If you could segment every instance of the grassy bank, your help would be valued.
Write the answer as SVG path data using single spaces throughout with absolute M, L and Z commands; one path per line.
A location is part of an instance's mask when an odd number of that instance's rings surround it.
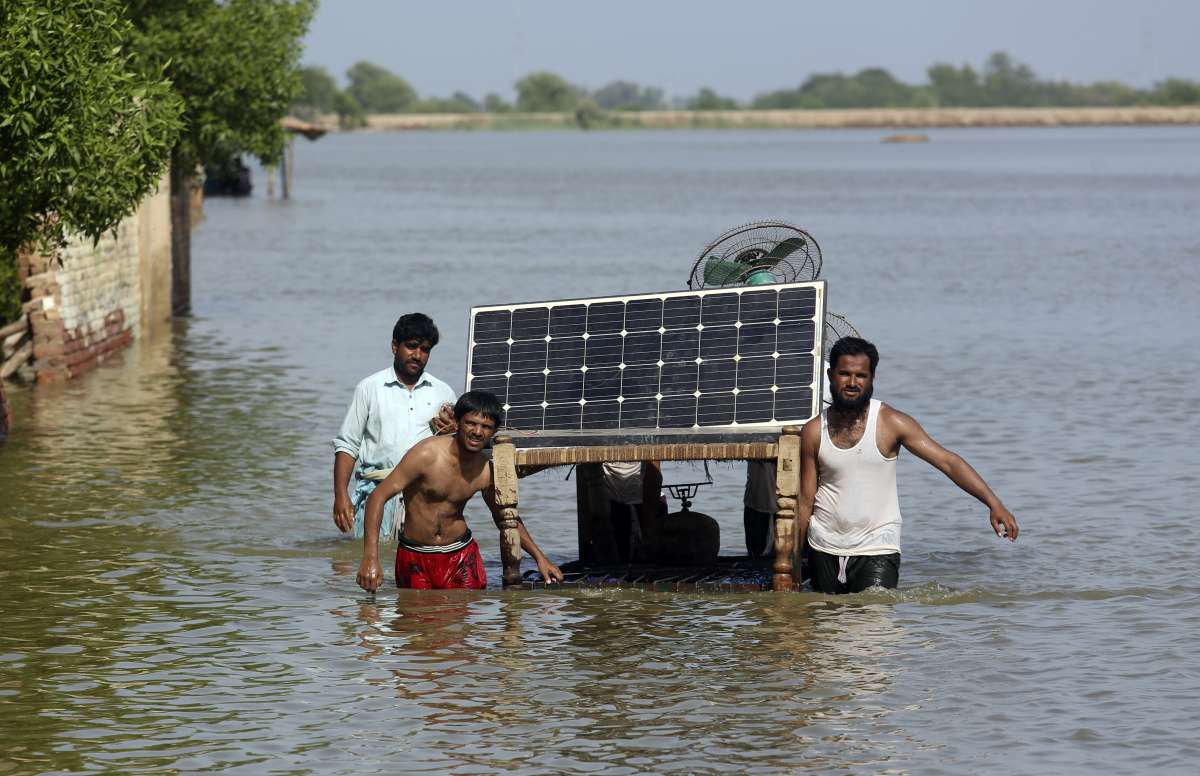
M 701 128 L 761 129 L 871 128 L 890 129 L 914 129 L 956 127 L 1140 126 L 1145 125 L 1200 125 L 1200 106 L 1178 107 L 1141 107 L 1116 108 L 931 108 L 907 109 L 783 110 L 679 111 L 609 112 L 587 114 L 584 118 L 590 128 L 668 129 Z M 499 130 L 580 128 L 581 124 L 575 113 L 459 113 L 455 114 L 389 114 L 368 116 L 367 129 L 380 131 L 490 129 Z M 326 124 L 336 127 L 336 120 L 330 116 Z

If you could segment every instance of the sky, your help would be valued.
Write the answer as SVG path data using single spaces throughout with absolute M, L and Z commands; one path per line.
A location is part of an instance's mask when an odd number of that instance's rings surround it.
M 587 3 L 570 0 L 438 0 L 432 3 L 397 0 L 323 0 L 306 39 L 305 64 L 326 66 L 340 81 L 349 65 L 364 59 L 385 66 L 407 79 L 422 96 L 447 96 L 459 90 L 478 98 L 491 91 L 511 100 L 514 82 L 529 72 L 546 69 L 592 90 L 618 78 L 661 88 L 669 96 L 693 95 L 703 85 L 740 100 L 778 88 L 794 88 L 812 73 L 883 67 L 907 83 L 925 83 L 925 69 L 934 62 L 968 63 L 979 69 L 989 53 L 1002 49 L 1032 68 L 1039 78 L 1083 82 L 1117 80 L 1143 88 L 1170 76 L 1200 79 L 1200 48 L 1194 38 L 1200 27 L 1200 3 L 1195 0 L 907 0 L 821 0 L 724 0 L 609 0 Z

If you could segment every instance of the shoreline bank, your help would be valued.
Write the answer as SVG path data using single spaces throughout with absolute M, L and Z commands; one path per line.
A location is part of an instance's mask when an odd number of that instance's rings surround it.
M 913 129 L 992 127 L 1144 126 L 1200 125 L 1200 106 L 1157 107 L 1140 106 L 1116 108 L 952 108 L 801 110 L 675 111 L 609 112 L 578 117 L 573 113 L 378 114 L 367 117 L 366 131 L 573 129 L 819 129 L 846 128 Z M 332 130 L 337 131 L 337 117 L 325 116 L 317 123 Z

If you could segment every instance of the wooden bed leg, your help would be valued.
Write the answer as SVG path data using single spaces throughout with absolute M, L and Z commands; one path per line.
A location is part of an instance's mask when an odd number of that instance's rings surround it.
M 794 589 L 793 566 L 794 525 L 800 480 L 800 426 L 786 426 L 779 438 L 778 443 L 776 484 L 778 501 L 774 532 L 775 559 L 773 565 L 773 590 L 778 591 L 790 591 Z
M 494 440 L 492 460 L 496 501 L 500 511 L 501 554 L 503 567 L 502 579 L 504 588 L 519 586 L 522 582 L 520 567 L 521 552 L 518 525 L 518 481 L 516 469 L 515 448 L 509 435 L 499 435 Z

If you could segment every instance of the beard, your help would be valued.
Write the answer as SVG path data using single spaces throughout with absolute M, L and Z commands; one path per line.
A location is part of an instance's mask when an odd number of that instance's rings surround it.
M 862 411 L 869 403 L 873 394 L 873 384 L 870 384 L 856 399 L 850 400 L 844 399 L 838 391 L 831 391 L 832 401 L 832 407 L 839 412 L 848 413 L 857 413 Z

